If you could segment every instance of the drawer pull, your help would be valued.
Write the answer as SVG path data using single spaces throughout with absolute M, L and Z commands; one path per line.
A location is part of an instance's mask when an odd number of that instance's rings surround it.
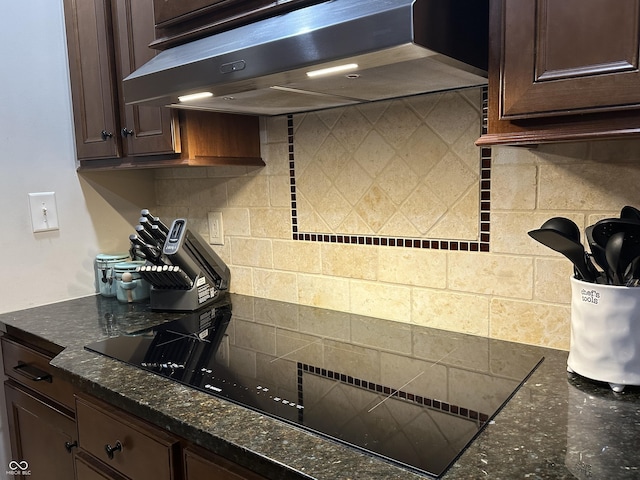
M 52 384 L 52 375 L 38 368 L 23 362 L 18 362 L 18 365 L 13 367 L 13 370 L 17 373 L 35 382 L 41 381 L 45 381 Z
M 64 445 L 67 452 L 70 453 L 72 452 L 72 449 L 78 447 L 78 445 L 77 441 L 75 441 L 72 443 L 68 441 L 64 443 Z
M 116 441 L 116 442 L 115 446 L 111 446 L 110 444 L 105 445 L 105 450 L 109 459 L 113 459 L 114 457 L 114 453 L 117 451 L 122 451 L 123 446 L 122 445 L 120 441 Z

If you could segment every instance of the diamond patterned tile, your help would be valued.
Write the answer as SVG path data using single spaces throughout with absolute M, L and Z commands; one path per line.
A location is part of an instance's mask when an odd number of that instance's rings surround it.
M 344 220 L 339 227 L 339 231 L 356 231 L 362 234 L 367 235 L 372 235 L 378 233 L 371 230 L 370 226 L 353 210 Z
M 323 143 L 321 148 L 315 156 L 315 160 L 324 173 L 333 181 L 342 176 L 343 171 L 350 162 L 349 153 L 333 135 L 329 135 Z
M 413 171 L 401 157 L 395 156 L 390 161 L 382 172 L 379 178 L 377 184 L 388 196 L 396 205 L 401 205 L 409 196 L 418 185 L 419 179 Z M 385 181 L 380 181 L 381 177 Z
M 319 206 L 323 199 L 333 187 L 333 185 L 330 179 L 323 171 L 321 167 L 318 163 L 311 163 L 300 176 L 297 181 L 299 193 L 303 195 L 312 207 Z
M 364 117 L 368 119 L 371 124 L 375 124 L 375 123 L 385 112 L 389 106 L 389 102 L 374 102 L 357 105 L 356 107 Z
M 319 215 L 313 205 L 309 202 L 307 200 L 303 194 L 298 194 L 298 219 L 300 224 L 304 225 L 306 231 L 315 232 L 330 232 L 331 230 L 329 227 Z
M 365 139 L 371 130 L 372 126 L 365 116 L 357 109 L 353 108 L 344 108 L 332 131 L 338 140 L 350 151 L 355 151 Z
M 480 152 L 474 143 L 480 133 L 481 119 L 481 89 L 477 91 L 447 92 L 301 114 L 293 115 L 295 175 L 295 192 L 298 196 L 297 207 L 298 231 L 331 235 L 379 235 L 396 237 L 446 239 L 477 241 L 479 237 L 480 212 L 479 195 L 480 169 Z
M 421 125 L 408 140 L 406 144 L 399 149 L 399 155 L 403 157 L 411 167 L 418 177 L 424 177 L 448 152 L 450 147 L 426 125 Z M 477 148 L 474 148 L 475 152 L 474 157 L 477 166 L 478 161 Z
M 442 97 L 448 95 L 447 93 L 434 93 L 429 95 L 421 95 L 415 96 L 410 98 L 406 103 L 419 117 L 425 119 L 438 103 Z M 480 105 L 480 99 L 478 99 L 478 105 Z
M 311 113 L 308 115 L 316 115 L 318 118 L 328 129 L 333 130 L 336 128 L 336 124 L 341 118 L 343 114 L 343 109 L 329 109 Z
M 389 162 L 395 155 L 395 151 L 376 130 L 369 132 L 364 141 L 357 149 L 354 153 L 353 157 L 360 165 L 371 177 L 375 178 L 377 182 L 381 180 L 379 176 Z
M 351 212 L 351 208 L 347 201 L 342 197 L 335 187 L 332 186 L 321 199 L 317 202 L 319 215 L 326 223 L 330 227 L 331 231 L 335 231 L 338 227 Z
M 392 103 L 381 118 L 375 124 L 375 128 L 392 148 L 397 149 L 401 148 L 418 128 L 421 126 L 422 120 L 410 109 L 406 105 L 401 99 Z
M 337 189 L 344 197 L 348 201 L 351 206 L 355 206 L 360 199 L 369 188 L 373 185 L 374 180 L 356 161 L 348 161 L 343 166 L 342 174 L 336 178 L 334 183 Z
M 460 94 L 443 96 L 426 118 L 426 123 L 447 143 L 452 144 L 474 123 L 478 124 L 480 117 L 478 111 L 471 106 Z
M 423 232 L 420 232 L 407 218 L 402 212 L 396 212 L 377 233 L 383 236 L 397 236 L 414 238 L 423 236 Z
M 317 115 L 307 114 L 303 118 L 299 126 L 295 132 L 296 140 L 298 147 L 303 149 L 313 155 L 317 154 L 324 141 L 331 132 L 331 129 L 324 124 L 318 117 Z
M 389 197 L 378 186 L 374 185 L 364 196 L 355 208 L 356 211 L 371 228 L 374 232 L 378 232 L 386 222 L 395 212 L 395 206 Z
M 424 182 L 437 197 L 448 207 L 454 205 L 458 199 L 462 197 L 469 188 L 473 185 L 477 185 L 478 181 L 478 172 L 472 170 L 453 153 L 449 153 L 430 171 L 425 178 Z
M 417 188 L 407 200 L 403 206 L 402 211 L 412 224 L 420 231 L 424 236 L 442 216 L 446 214 L 447 208 L 445 203 L 441 201 L 433 191 L 423 183 Z

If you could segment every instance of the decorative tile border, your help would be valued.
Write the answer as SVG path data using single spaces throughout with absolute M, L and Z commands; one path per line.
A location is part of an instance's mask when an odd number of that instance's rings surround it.
M 479 237 L 477 241 L 432 239 L 397 237 L 338 234 L 306 233 L 301 229 L 298 219 L 295 164 L 293 115 L 288 115 L 288 155 L 290 175 L 290 184 L 292 227 L 292 240 L 332 243 L 417 248 L 439 250 L 489 252 L 490 238 L 491 165 L 491 148 L 487 147 L 480 148 L 480 166 Z M 487 131 L 488 90 L 485 86 L 482 90 L 482 122 L 481 131 L 484 135 Z
M 424 407 L 470 420 L 482 425 L 489 420 L 489 415 L 485 413 L 480 412 L 434 399 L 418 395 L 402 390 L 397 390 L 390 387 L 360 379 L 337 372 L 314 366 L 298 362 L 297 366 L 298 374 L 298 404 L 304 405 L 303 393 L 302 389 L 303 381 L 303 373 L 309 373 L 355 387 L 360 388 L 379 394 L 385 395 Z

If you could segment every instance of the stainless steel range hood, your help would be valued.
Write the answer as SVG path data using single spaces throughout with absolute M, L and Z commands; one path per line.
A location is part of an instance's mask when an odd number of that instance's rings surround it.
M 127 104 L 144 104 L 260 115 L 278 115 L 486 84 L 488 36 L 488 0 L 330 0 L 245 25 L 163 51 L 124 80 L 124 97 Z M 307 72 L 352 63 L 351 70 L 310 78 Z M 178 96 L 208 91 L 212 96 L 196 101 L 179 101 Z

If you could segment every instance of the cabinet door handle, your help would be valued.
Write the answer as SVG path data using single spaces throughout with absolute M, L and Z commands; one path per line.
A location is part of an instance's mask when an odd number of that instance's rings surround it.
M 50 383 L 52 382 L 52 375 L 32 365 L 19 361 L 17 365 L 12 368 L 17 373 L 25 377 L 34 382 L 43 381 Z
M 134 131 L 125 127 L 121 129 L 121 132 L 123 137 L 132 136 L 134 135 Z
M 106 141 L 108 138 L 112 138 L 113 136 L 113 134 L 112 133 L 105 130 L 104 129 L 101 133 L 102 139 Z
M 67 452 L 70 453 L 72 452 L 72 449 L 78 447 L 78 445 L 77 441 L 75 441 L 72 443 L 68 441 L 64 443 L 64 445 Z
M 111 446 L 110 444 L 106 444 L 105 446 L 105 450 L 109 459 L 113 459 L 114 457 L 114 453 L 117 451 L 122 451 L 123 446 L 122 445 L 120 441 L 116 441 L 115 446 Z

